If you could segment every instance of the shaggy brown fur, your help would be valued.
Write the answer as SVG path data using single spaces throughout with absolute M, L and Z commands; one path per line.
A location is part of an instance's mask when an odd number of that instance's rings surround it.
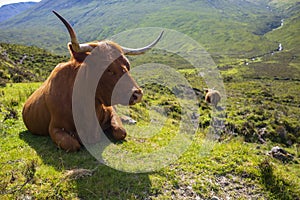
M 88 52 L 78 53 L 73 51 L 71 46 L 68 47 L 71 54 L 71 58 L 69 62 L 58 64 L 54 69 L 48 78 L 28 99 L 25 103 L 22 114 L 24 123 L 30 132 L 37 135 L 49 135 L 57 146 L 68 151 L 74 151 L 79 150 L 82 144 L 75 127 L 72 110 L 72 96 L 75 79 L 78 72 L 81 67 L 87 67 L 88 63 L 85 63 L 85 59 L 93 52 Z M 123 140 L 126 136 L 126 132 L 119 117 L 115 112 L 111 104 L 112 100 L 112 93 L 116 84 L 122 76 L 127 76 L 126 84 L 122 85 L 121 91 L 124 95 L 133 94 L 127 104 L 132 105 L 141 101 L 142 95 L 142 91 L 129 74 L 130 65 L 121 48 L 119 45 L 110 41 L 104 41 L 90 44 L 106 55 L 115 54 L 119 55 L 116 60 L 112 60 L 110 65 L 104 72 L 98 83 L 95 98 L 95 104 L 96 114 L 100 125 L 103 130 L 109 130 L 115 140 Z M 89 133 L 89 140 L 95 142 L 100 139 L 99 133 Z M 126 104 L 126 102 L 116 102 L 114 103 Z
M 205 92 L 206 92 L 205 99 L 206 102 L 211 104 L 215 107 L 217 107 L 217 105 L 221 99 L 221 95 L 220 94 L 217 90 L 211 89 L 206 89 Z

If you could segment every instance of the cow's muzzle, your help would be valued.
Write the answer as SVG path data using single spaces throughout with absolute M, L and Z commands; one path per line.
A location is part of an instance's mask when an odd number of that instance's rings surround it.
M 140 89 L 135 89 L 134 88 L 133 93 L 130 99 L 129 104 L 132 105 L 136 104 L 137 103 L 141 102 L 143 95 L 143 91 Z

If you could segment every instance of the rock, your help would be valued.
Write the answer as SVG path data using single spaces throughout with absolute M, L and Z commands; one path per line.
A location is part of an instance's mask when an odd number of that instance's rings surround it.
M 200 196 L 196 196 L 195 199 L 196 200 L 201 200 L 201 197 Z
M 128 116 L 122 116 L 120 117 L 122 122 L 126 124 L 133 125 L 134 125 L 138 122 L 137 121 Z
M 219 198 L 215 196 L 214 196 L 210 199 L 213 200 L 219 200 Z
M 272 148 L 271 151 L 267 152 L 270 153 L 268 154 L 275 158 L 285 163 L 288 162 L 292 161 L 294 158 L 294 156 L 289 153 L 285 150 L 278 146 L 276 146 Z
M 198 120 L 200 116 L 200 114 L 193 112 L 191 116 L 191 119 L 194 120 Z
M 258 141 L 262 144 L 264 144 L 266 142 L 264 138 L 268 133 L 266 128 L 265 127 L 260 129 L 259 128 L 257 135 L 258 133 Z
M 81 169 L 75 169 L 67 170 L 65 174 L 66 179 L 67 178 L 74 179 L 78 179 L 88 176 L 92 176 L 93 172 L 94 172 L 93 170 L 85 169 L 79 168 Z

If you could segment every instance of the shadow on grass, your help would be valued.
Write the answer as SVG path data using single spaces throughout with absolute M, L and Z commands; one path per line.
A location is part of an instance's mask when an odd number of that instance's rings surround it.
M 259 168 L 260 169 L 262 182 L 267 190 L 270 191 L 275 199 L 286 199 L 284 200 L 293 199 L 299 199 L 295 193 L 288 188 L 289 184 L 277 175 L 274 172 L 274 166 L 269 162 L 270 161 L 266 159 L 260 163 Z
M 49 165 L 53 167 L 58 171 L 64 172 L 66 170 L 82 168 L 87 169 L 96 169 L 92 176 L 77 179 L 72 181 L 73 187 L 78 189 L 78 198 L 89 199 L 144 199 L 149 196 L 150 192 L 151 184 L 149 177 L 149 174 L 132 174 L 118 171 L 101 164 L 93 157 L 89 153 L 86 149 L 82 148 L 80 151 L 72 153 L 67 153 L 60 149 L 58 149 L 52 141 L 50 137 L 32 135 L 29 131 L 24 131 L 19 134 L 19 137 L 35 150 L 45 165 Z

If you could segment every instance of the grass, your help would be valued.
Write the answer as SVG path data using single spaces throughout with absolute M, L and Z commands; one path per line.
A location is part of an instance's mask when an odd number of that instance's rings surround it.
M 162 80 L 160 68 L 156 68 L 141 78 L 145 95 L 142 103 L 130 108 L 118 107 L 118 113 L 129 115 L 139 122 L 135 125 L 126 125 L 129 134 L 125 142 L 112 144 L 106 148 L 102 155 L 111 167 L 101 164 L 84 148 L 75 153 L 68 153 L 56 148 L 50 138 L 34 136 L 27 131 L 21 119 L 22 106 L 27 97 L 42 83 L 6 83 L 5 87 L 0 87 L 0 159 L 0 191 L 1 199 L 27 198 L 46 199 L 193 199 L 199 198 L 208 199 L 215 195 L 224 199 L 228 197 L 235 199 L 299 199 L 300 195 L 299 147 L 300 107 L 299 84 L 296 73 L 290 76 L 278 73 L 274 78 L 274 70 L 266 67 L 263 73 L 256 74 L 255 67 L 264 66 L 272 60 L 263 57 L 245 66 L 243 59 L 230 59 L 217 66 L 223 76 L 227 95 L 226 110 L 212 113 L 210 108 L 203 100 L 203 90 L 205 83 L 189 65 L 178 58 L 171 66 L 175 70 L 184 76 L 192 86 L 200 90 L 198 106 L 199 128 L 192 138 L 191 144 L 184 147 L 176 145 L 171 148 L 170 158 L 179 148 L 181 156 L 168 162 L 168 158 L 162 157 L 165 163 L 158 163 L 155 157 L 146 157 L 158 152 L 176 138 L 182 108 L 180 99 L 172 93 L 177 87 L 173 83 L 167 87 L 149 82 L 148 77 Z M 268 151 L 278 144 L 294 156 L 294 161 L 283 163 L 267 155 Z M 283 55 L 273 56 L 272 65 L 281 69 L 290 64 L 280 58 L 287 53 L 282 51 Z M 138 66 L 142 58 L 131 59 L 132 66 Z M 172 82 L 180 81 L 176 76 L 162 79 Z M 146 158 L 148 165 L 140 165 L 139 158 Z M 292 62 L 293 67 L 297 70 L 298 62 Z M 162 59 L 154 52 L 151 56 Z M 175 144 L 187 144 L 180 140 Z M 149 168 L 157 170 L 145 173 Z M 133 171 L 141 173 L 127 173 L 123 171 Z M 210 123 L 220 124 L 213 128 Z M 216 139 L 211 133 L 218 134 Z M 285 79 L 286 76 L 295 78 Z M 175 55 L 168 55 L 173 59 Z M 176 62 L 181 64 L 177 67 Z
M 65 61 L 67 58 L 64 56 L 55 55 L 48 52 L 42 49 L 35 47 L 31 47 L 19 45 L 3 43 L 0 43 L 0 85 L 4 85 L 8 82 L 16 82 L 14 83 L 30 81 L 35 82 L 45 80 L 54 67 L 57 63 Z
M 0 195 L 5 199 L 33 197 L 39 199 L 76 199 L 80 198 L 87 199 L 168 199 L 172 197 L 176 199 L 194 199 L 198 197 L 207 199 L 216 196 L 223 198 L 230 197 L 236 199 L 247 199 L 251 198 L 266 199 L 297 199 L 300 195 L 300 188 L 299 184 L 300 174 L 298 160 L 299 156 L 295 144 L 284 148 L 296 156 L 294 161 L 284 164 L 265 154 L 275 143 L 270 141 L 265 144 L 253 143 L 246 143 L 241 136 L 235 137 L 218 142 L 210 140 L 208 129 L 202 127 L 197 131 L 191 144 L 185 152 L 178 159 L 162 168 L 153 172 L 143 173 L 128 173 L 116 170 L 101 164 L 84 149 L 74 153 L 68 153 L 56 148 L 49 137 L 40 137 L 32 135 L 25 128 L 20 115 L 23 102 L 41 83 L 20 83 L 18 84 L 9 84 L 0 91 L 1 95 L 1 136 L 0 153 L 1 161 L 0 166 L 1 170 Z M 126 142 L 114 145 L 130 152 L 149 153 L 166 145 L 173 138 L 176 127 L 176 117 L 174 118 L 171 111 L 165 115 L 159 115 L 152 110 L 147 112 L 144 104 L 131 108 L 129 112 L 139 120 L 137 125 L 126 125 L 127 131 L 135 133 L 134 129 L 143 129 L 144 125 L 150 129 L 147 115 L 156 116 L 158 120 L 164 120 L 163 128 L 154 134 L 150 132 L 143 135 L 129 135 Z M 152 106 L 162 104 L 164 98 L 169 98 L 169 104 L 176 103 L 176 98 L 166 91 L 158 92 L 162 89 L 152 86 L 153 92 L 146 90 L 145 102 L 151 103 Z M 243 96 L 243 90 L 236 90 L 242 83 L 231 83 L 226 85 L 229 91 L 234 91 L 236 101 Z M 107 155 L 116 157 L 116 159 L 110 159 L 110 165 L 120 169 L 118 163 L 121 156 L 108 149 L 115 147 L 111 146 L 106 149 Z M 244 115 L 236 113 L 243 113 L 234 101 L 228 108 L 228 112 L 238 119 Z M 249 88 L 247 92 L 252 95 L 262 92 L 257 87 L 260 83 L 254 80 L 251 84 L 243 83 Z M 89 169 L 94 173 L 90 176 L 86 174 L 76 176 L 76 170 Z M 286 116 L 299 116 L 296 110 L 289 110 Z M 14 110 L 17 115 L 8 115 L 9 109 Z M 275 86 L 280 91 L 273 91 L 276 95 L 281 94 L 279 87 Z M 296 92 L 297 87 L 293 87 L 289 90 Z M 288 107 L 293 103 L 288 101 L 287 105 L 281 105 Z M 136 167 L 135 163 L 130 163 L 132 168 Z M 245 110 L 250 109 L 251 102 Z M 203 115 L 207 114 L 204 107 Z M 5 115 L 10 116 L 4 121 Z M 234 124 L 239 124 L 236 119 Z M 163 109 L 168 108 L 164 104 Z M 285 82 L 278 82 L 279 85 Z

